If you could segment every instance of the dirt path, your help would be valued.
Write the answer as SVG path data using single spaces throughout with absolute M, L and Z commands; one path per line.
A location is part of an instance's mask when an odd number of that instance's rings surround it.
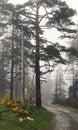
M 47 128 L 47 129 L 44 130 L 78 130 L 78 113 L 68 110 L 66 108 L 56 105 L 44 105 L 45 108 L 54 114 L 54 119 L 53 120 Z

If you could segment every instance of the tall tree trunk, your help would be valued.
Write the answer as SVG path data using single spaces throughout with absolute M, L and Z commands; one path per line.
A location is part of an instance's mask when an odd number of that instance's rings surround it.
M 24 99 L 25 94 L 23 93 L 25 93 L 25 89 L 24 78 L 24 41 L 23 32 L 23 28 L 21 27 L 22 34 L 21 37 L 21 102 L 24 106 L 25 101 L 24 103 L 25 100 Z
M 55 94 L 55 100 L 57 103 L 58 97 L 58 69 L 57 71 L 56 79 L 56 83 Z
M 59 81 L 60 79 L 60 100 L 62 97 L 62 82 L 61 75 Z
M 15 68 L 16 73 L 15 71 L 16 75 L 14 76 L 16 76 L 15 85 L 15 99 L 19 98 L 18 97 L 18 93 L 17 95 L 18 91 L 18 85 L 17 81 L 18 75 L 18 68 L 17 70 L 18 65 L 16 63 L 16 70 Z
M 40 58 L 39 51 L 40 47 L 39 38 L 39 28 L 38 15 L 38 2 L 37 0 L 36 13 L 36 29 L 35 27 L 36 31 L 36 69 L 35 67 L 36 73 L 36 106 L 41 107 L 41 93 L 40 80 L 40 66 L 39 62 Z
M 13 55 L 14 45 L 14 38 L 13 40 L 14 34 L 14 27 L 13 25 L 12 34 L 12 42 L 11 55 L 11 80 L 10 93 L 10 99 L 13 100 L 13 77 L 14 65 L 14 59 Z
M 72 67 L 72 75 L 73 73 L 72 82 L 72 96 L 74 100 L 74 87 L 75 75 L 74 62 L 73 60 Z

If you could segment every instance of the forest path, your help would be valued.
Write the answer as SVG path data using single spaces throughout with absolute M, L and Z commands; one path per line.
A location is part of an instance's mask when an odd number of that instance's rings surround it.
M 54 114 L 54 118 L 52 122 L 50 124 L 45 130 L 78 130 L 78 112 L 73 111 L 69 109 L 67 109 L 64 107 L 57 105 L 53 105 L 49 104 L 47 105 L 43 105 L 44 109 L 45 107 L 46 109 Z

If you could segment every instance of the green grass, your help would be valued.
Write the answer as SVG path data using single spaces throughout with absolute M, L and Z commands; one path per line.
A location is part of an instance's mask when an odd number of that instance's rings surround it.
M 29 108 L 30 113 L 29 116 L 35 119 L 33 120 L 35 121 L 26 120 L 22 122 L 19 122 L 18 119 L 18 115 L 9 109 L 5 108 L 4 107 L 4 111 L 1 107 L 0 110 L 1 111 L 3 112 L 1 112 L 0 125 L 0 130 L 44 130 L 44 129 L 50 122 L 52 118 L 52 117 L 51 113 L 44 109 L 45 108 L 40 108 L 34 107 L 33 108 Z
M 65 108 L 71 111 L 76 112 L 78 113 L 78 108 L 70 106 L 71 105 L 66 105 L 68 106 L 64 106 Z

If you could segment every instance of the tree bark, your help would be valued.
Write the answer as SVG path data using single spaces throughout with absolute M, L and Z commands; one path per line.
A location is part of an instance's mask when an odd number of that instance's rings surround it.
M 23 28 L 21 27 L 22 34 L 21 37 L 21 102 L 24 106 L 25 101 L 24 103 L 25 100 L 24 99 L 25 94 L 23 93 L 25 93 L 25 89 L 24 78 L 25 74 L 24 76 L 24 41 L 23 32 Z
M 14 27 L 13 25 L 12 36 L 12 42 L 11 55 L 11 80 L 10 93 L 10 99 L 13 100 L 13 77 L 14 65 L 14 60 L 13 55 L 14 43 L 13 37 L 14 35 Z
M 36 69 L 35 67 L 36 75 L 36 105 L 37 107 L 41 107 L 41 93 L 40 80 L 40 62 L 39 64 L 40 57 L 39 52 L 40 48 L 39 37 L 39 28 L 38 15 L 38 2 L 37 0 L 36 11 L 36 29 L 35 27 L 36 31 L 36 67 L 35 65 Z

